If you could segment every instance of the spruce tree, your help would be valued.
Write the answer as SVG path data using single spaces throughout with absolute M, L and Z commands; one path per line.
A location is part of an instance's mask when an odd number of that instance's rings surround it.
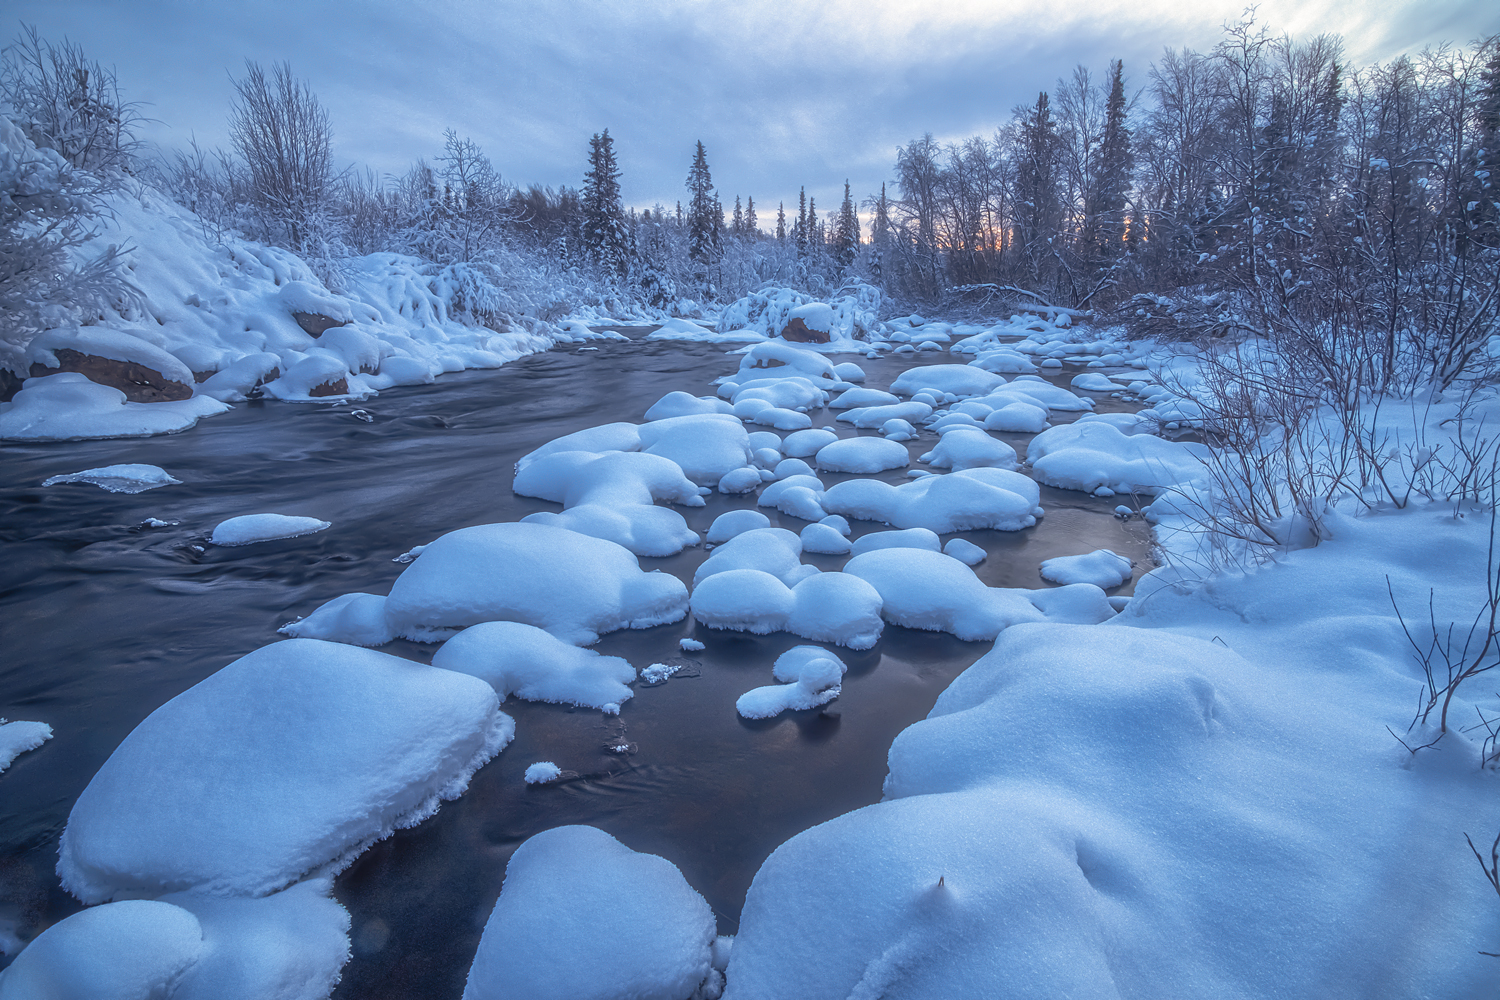
M 586 253 L 602 266 L 618 272 L 624 271 L 628 257 L 628 231 L 625 221 L 619 182 L 620 174 L 609 133 L 607 129 L 596 134 L 590 140 L 589 169 L 585 176 L 581 197 L 583 212 L 582 242 Z
M 758 223 L 756 215 L 753 197 L 747 196 L 745 219 L 745 234 L 752 239 L 759 236 Z
M 731 229 L 732 234 L 737 238 L 743 238 L 745 234 L 745 224 L 740 197 L 737 194 L 732 218 Z
M 1018 111 L 1016 197 L 1017 231 L 1018 241 L 1028 248 L 1056 234 L 1060 226 L 1061 212 L 1058 190 L 1058 141 L 1047 92 L 1041 92 L 1034 107 Z
M 853 205 L 849 182 L 846 178 L 844 198 L 836 224 L 834 242 L 836 256 L 840 266 L 847 267 L 853 262 L 860 242 L 860 228 L 857 214 Z
M 775 234 L 775 238 L 779 241 L 784 242 L 787 238 L 786 217 L 784 209 L 784 202 L 779 202 L 778 207 L 777 220 Z
M 795 223 L 794 232 L 795 241 L 798 257 L 806 257 L 808 249 L 808 229 L 807 206 L 805 187 L 799 189 L 799 207 L 797 219 Z
M 1110 87 L 1106 108 L 1105 127 L 1098 155 L 1099 170 L 1093 189 L 1095 203 L 1087 209 L 1098 235 L 1100 252 L 1106 260 L 1116 256 L 1122 251 L 1127 219 L 1127 201 L 1131 186 L 1134 164 L 1130 133 L 1126 121 L 1127 108 L 1123 78 L 1123 61 L 1117 60 L 1111 66 Z
M 686 184 L 690 193 L 687 224 L 688 230 L 689 254 L 694 260 L 709 262 L 715 257 L 719 234 L 722 229 L 722 209 L 715 194 L 704 146 L 698 141 Z

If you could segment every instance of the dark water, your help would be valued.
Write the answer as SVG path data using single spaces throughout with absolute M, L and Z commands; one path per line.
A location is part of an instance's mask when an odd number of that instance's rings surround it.
M 614 420 L 639 420 L 649 405 L 672 388 L 703 395 L 738 362 L 713 345 L 633 342 L 530 356 L 497 371 L 461 373 L 354 405 L 251 403 L 180 435 L 152 439 L 0 447 L 0 630 L 0 716 L 49 722 L 56 737 L 0 775 L 0 923 L 13 923 L 24 940 L 79 908 L 55 883 L 56 845 L 71 805 L 109 753 L 153 709 L 237 657 L 276 639 L 275 627 L 346 591 L 384 592 L 403 568 L 391 558 L 444 532 L 558 507 L 510 493 L 514 460 L 558 435 Z M 769 664 L 799 638 L 710 631 L 688 622 L 606 636 L 596 648 L 636 664 L 681 663 L 687 668 L 659 687 L 641 685 L 620 716 L 510 700 L 517 739 L 432 820 L 374 846 L 337 880 L 336 895 L 352 912 L 354 955 L 335 996 L 345 998 L 457 998 L 513 848 L 538 831 L 565 823 L 595 824 L 631 847 L 673 860 L 718 914 L 721 932 L 732 933 L 753 874 L 771 850 L 799 831 L 880 798 L 887 748 L 900 730 L 924 717 L 949 681 L 989 647 L 889 625 L 874 650 L 839 653 L 851 667 L 839 699 L 826 708 L 751 723 L 736 716 L 733 701 L 747 689 L 771 682 Z M 991 555 L 976 571 L 990 586 L 1042 586 L 1036 568 L 1044 558 L 1110 547 L 1137 560 L 1137 577 L 1150 567 L 1146 526 L 1110 516 L 1116 502 L 1043 487 L 1047 518 L 1027 532 L 963 532 Z M 316 516 L 334 523 L 319 535 L 236 548 L 205 546 L 208 531 L 226 517 L 263 511 Z M 160 465 L 184 484 L 134 495 L 110 494 L 84 483 L 40 488 L 50 475 L 126 461 Z M 549 786 L 526 787 L 521 772 L 536 760 L 550 760 L 578 776 Z M 682 510 L 693 529 L 751 501 L 714 494 L 704 508 Z M 883 388 L 912 360 L 852 358 Z M 640 562 L 690 579 L 704 550 Z M 400 641 L 385 650 L 425 662 L 434 648 Z M 807 556 L 824 570 L 838 569 L 846 557 Z M 678 651 L 685 635 L 708 644 L 699 654 Z M 926 433 L 910 445 L 914 459 L 937 439 Z M 803 522 L 765 510 L 773 522 L 799 531 Z M 140 528 L 148 516 L 182 523 L 168 528 Z M 821 411 L 814 425 L 832 425 L 835 411 Z M 1024 453 L 1026 435 L 1002 435 Z M 855 535 L 884 526 L 856 522 Z M 1100 398 L 1100 412 L 1124 407 Z

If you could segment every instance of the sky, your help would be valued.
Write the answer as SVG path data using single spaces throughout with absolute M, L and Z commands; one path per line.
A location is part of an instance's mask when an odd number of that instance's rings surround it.
M 615 140 L 626 203 L 641 208 L 681 200 L 695 141 L 704 142 L 716 187 L 728 208 L 737 195 L 754 196 L 762 229 L 772 227 L 778 200 L 794 206 L 803 185 L 823 209 L 837 208 L 846 179 L 859 200 L 890 180 L 897 147 L 930 131 L 943 142 L 989 133 L 1080 63 L 1102 79 L 1112 59 L 1124 59 L 1127 83 L 1137 89 L 1165 47 L 1208 50 L 1243 10 L 1243 0 L 1094 0 L 1060 3 L 1041 0 L 833 0 L 829 2 L 666 0 L 643 2 L 476 0 L 381 2 L 290 0 L 7 0 L 0 38 L 13 38 L 24 21 L 53 41 L 66 37 L 116 72 L 127 98 L 147 104 L 144 137 L 168 150 L 195 138 L 208 147 L 226 144 L 226 110 L 246 60 L 289 62 L 331 112 L 336 160 L 392 175 L 440 152 L 447 127 L 479 143 L 508 182 L 579 186 L 591 135 L 607 127 Z M 1337 32 L 1356 66 L 1500 32 L 1500 6 L 1489 0 L 1267 0 L 1258 6 L 1257 22 L 1297 37 Z

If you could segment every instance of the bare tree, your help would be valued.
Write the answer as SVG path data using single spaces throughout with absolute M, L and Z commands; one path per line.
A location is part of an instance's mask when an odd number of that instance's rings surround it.
M 139 113 L 139 104 L 123 100 L 114 71 L 87 57 L 79 46 L 65 39 L 56 45 L 41 38 L 35 26 L 23 25 L 20 36 L 4 49 L 3 67 L 0 71 L 0 96 L 11 108 L 17 123 L 38 148 L 55 150 L 73 166 L 93 170 L 130 169 L 132 157 L 139 145 L 134 130 L 144 119 Z
M 327 112 L 305 82 L 294 77 L 289 62 L 273 64 L 269 77 L 258 63 L 247 60 L 245 77 L 234 81 L 236 96 L 231 106 L 229 124 L 231 143 L 247 168 L 250 203 L 259 214 L 265 237 L 278 240 L 301 254 L 316 250 L 323 233 L 321 223 L 334 178 L 331 166 L 332 126 Z

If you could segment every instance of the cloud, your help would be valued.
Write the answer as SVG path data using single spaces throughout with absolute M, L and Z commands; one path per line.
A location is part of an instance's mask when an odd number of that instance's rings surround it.
M 448 126 L 479 141 L 509 181 L 557 186 L 580 184 L 589 135 L 608 126 L 615 138 L 628 202 L 671 204 L 681 196 L 694 141 L 704 141 L 721 196 L 753 195 L 765 221 L 804 184 L 826 208 L 837 204 L 846 177 L 860 198 L 889 178 L 896 146 L 930 131 L 942 141 L 989 133 L 1081 62 L 1101 77 L 1110 58 L 1122 58 L 1137 85 L 1165 46 L 1211 48 L 1223 22 L 1239 17 L 1243 0 L 1191 4 L 1130 0 L 1070 4 L 949 0 L 942 5 L 891 0 L 837 0 L 816 4 L 783 0 L 730 4 L 706 0 L 639 2 L 353 3 L 307 0 L 205 5 L 187 0 L 12 0 L 9 10 L 53 39 L 68 35 L 101 61 L 114 64 L 131 97 L 152 103 L 150 139 L 172 147 L 194 133 L 209 146 L 225 142 L 225 111 L 244 60 L 289 61 L 331 110 L 338 157 L 391 174 L 439 151 Z M 1344 32 L 1348 55 L 1358 64 L 1447 39 L 1462 42 L 1500 27 L 1482 0 L 1409 0 L 1381 3 L 1322 0 L 1270 0 L 1259 7 L 1263 23 L 1300 34 Z

